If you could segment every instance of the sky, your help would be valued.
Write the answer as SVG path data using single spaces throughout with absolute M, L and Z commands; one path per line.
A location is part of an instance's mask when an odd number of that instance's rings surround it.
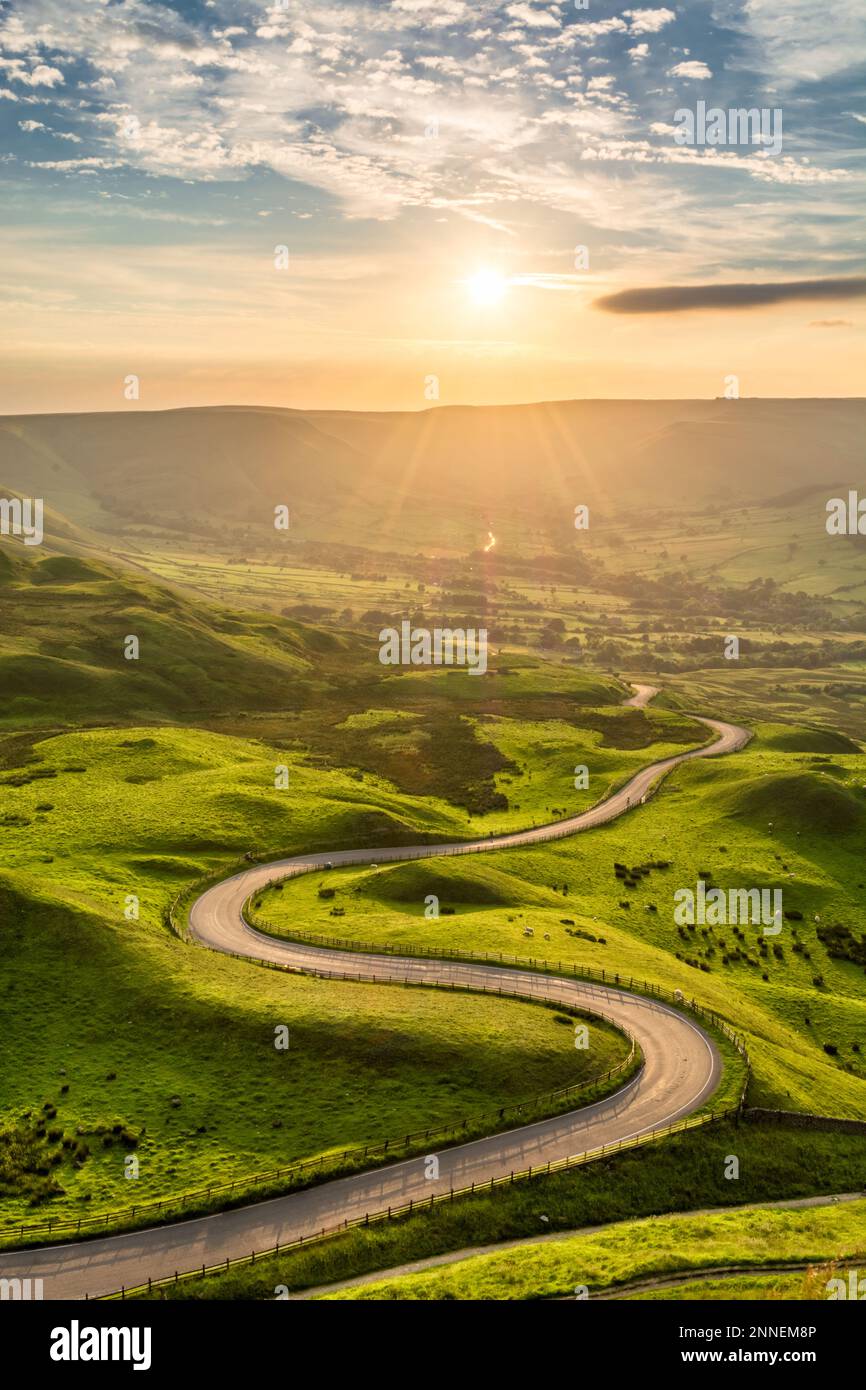
M 690 0 L 671 6 L 621 7 L 596 0 L 276 1 L 0 0 L 0 170 L 2 203 L 0 412 L 149 409 L 229 403 L 377 410 L 593 397 L 835 396 L 864 395 L 864 178 L 866 10 L 858 0 Z M 680 113 L 702 102 L 710 109 L 759 108 L 775 123 L 749 142 L 685 144 Z

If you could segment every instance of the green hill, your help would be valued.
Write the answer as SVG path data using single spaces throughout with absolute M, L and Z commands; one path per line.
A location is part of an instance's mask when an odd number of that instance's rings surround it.
M 282 708 L 302 686 L 328 679 L 350 652 L 362 668 L 367 654 L 360 639 L 303 625 L 290 620 L 243 614 L 207 607 L 161 586 L 102 563 L 63 555 L 34 559 L 7 542 L 0 547 L 0 694 L 5 723 L 28 721 L 95 721 L 133 718 L 188 717 L 201 712 Z M 123 653 L 128 636 L 139 638 L 139 658 L 127 659 Z
M 758 745 L 775 751 L 791 753 L 840 754 L 857 754 L 862 751 L 858 743 L 844 734 L 831 729 L 821 729 L 802 726 L 792 726 L 788 727 L 777 725 L 768 727 L 759 733 Z
M 764 776 L 744 780 L 722 797 L 728 815 L 756 824 L 772 822 L 779 829 L 792 828 L 821 836 L 844 834 L 860 830 L 866 822 L 866 808 L 857 794 L 828 780 L 819 772 L 809 772 Z
M 389 904 L 410 904 L 416 907 L 430 894 L 437 895 L 442 905 L 458 904 L 491 906 L 524 903 L 547 906 L 556 905 L 557 899 L 551 891 L 535 887 L 481 859 L 474 858 L 470 860 L 445 859 L 380 868 L 375 875 L 364 874 L 354 889 L 358 894 L 371 900 Z

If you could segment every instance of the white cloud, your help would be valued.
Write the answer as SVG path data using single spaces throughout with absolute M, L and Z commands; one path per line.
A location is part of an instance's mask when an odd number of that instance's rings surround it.
M 519 204 L 550 220 L 551 210 L 579 214 L 590 226 L 640 229 L 649 202 L 667 236 L 676 237 L 678 217 L 699 213 L 719 190 L 755 179 L 772 199 L 774 186 L 846 180 L 819 143 L 808 146 L 811 162 L 770 160 L 756 152 L 714 159 L 674 146 L 669 125 L 649 119 L 670 110 L 653 102 L 670 96 L 670 79 L 706 81 L 712 71 L 681 47 L 667 57 L 668 85 L 646 100 L 640 68 L 660 40 L 643 41 L 675 21 L 674 9 L 649 5 L 601 20 L 574 18 L 571 4 L 518 0 L 288 0 L 285 8 L 256 2 L 262 24 L 237 35 L 236 16 L 256 14 L 220 0 L 206 27 L 152 0 L 126 0 L 120 6 L 91 0 L 30 0 L 27 30 L 0 16 L 0 72 L 8 98 L 58 113 L 55 126 L 66 125 L 64 95 L 79 72 L 75 128 L 89 138 L 80 158 L 38 166 L 73 175 L 127 168 L 142 174 L 221 184 L 220 196 L 233 197 L 229 184 L 266 170 L 322 191 L 344 216 L 389 219 L 416 207 L 471 220 L 501 235 L 527 223 L 507 210 Z M 123 134 L 131 115 L 140 123 L 135 140 Z M 736 65 L 736 53 L 726 54 L 726 70 Z M 762 0 L 748 2 L 766 16 Z
M 474 18 L 473 12 L 463 0 L 392 0 L 391 9 L 422 20 L 425 25 L 436 27 L 442 27 L 466 20 Z
M 0 68 L 6 71 L 7 76 L 10 81 L 18 81 L 29 87 L 46 86 L 50 88 L 63 84 L 65 80 L 63 73 L 57 68 L 41 63 L 37 64 L 31 71 L 27 71 L 21 59 L 10 59 L 0 58 Z
M 558 29 L 562 26 L 560 19 L 546 9 L 537 9 L 527 3 L 516 3 L 507 7 L 506 13 L 514 20 L 529 27 Z
M 617 32 L 624 33 L 628 31 L 628 26 L 623 19 L 617 16 L 605 20 L 589 22 L 581 22 L 568 28 L 567 37 L 591 44 L 598 38 Z
M 29 167 L 64 172 L 95 173 L 104 170 L 118 169 L 122 167 L 122 162 L 102 157 L 90 156 L 60 161 L 28 161 Z
M 636 35 L 656 33 L 676 19 L 676 15 L 673 10 L 666 8 L 656 9 L 630 9 L 623 12 L 624 16 L 630 20 L 630 32 Z
M 704 62 L 696 60 L 688 60 L 677 64 L 668 70 L 670 75 L 693 80 L 704 80 L 712 78 L 712 71 Z
M 831 9 L 815 4 L 813 0 L 784 0 L 784 22 L 780 22 L 779 0 L 751 0 L 745 5 L 739 0 L 715 0 L 715 20 L 746 35 L 754 49 L 761 54 L 761 70 L 768 81 L 776 81 L 785 86 L 799 86 L 805 82 L 823 81 L 851 68 L 853 55 L 862 53 L 866 39 L 866 15 L 862 0 L 835 0 Z

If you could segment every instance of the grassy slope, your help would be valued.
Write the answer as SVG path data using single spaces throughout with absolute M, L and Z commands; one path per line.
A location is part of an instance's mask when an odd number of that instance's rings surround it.
M 0 688 L 3 725 L 10 728 L 62 722 L 129 720 L 130 716 L 187 718 L 240 705 L 256 709 L 281 707 L 288 692 L 310 681 L 313 666 L 318 681 L 344 663 L 348 653 L 363 663 L 360 643 L 285 620 L 207 608 L 165 589 L 146 577 L 118 571 L 100 562 L 59 555 L 31 559 L 8 542 L 0 548 Z M 126 660 L 123 646 L 129 634 L 139 638 L 139 659 Z
M 313 1248 L 257 1259 L 255 1265 L 159 1291 L 159 1298 L 272 1298 L 277 1284 L 296 1290 L 317 1287 L 375 1271 L 398 1267 L 407 1261 L 507 1240 L 616 1222 L 642 1216 L 861 1189 L 866 1168 L 866 1138 L 775 1126 L 770 1130 L 755 1126 L 723 1124 L 682 1134 L 669 1141 L 607 1159 L 571 1173 L 545 1177 L 441 1206 L 430 1212 L 351 1232 Z M 724 1177 L 731 1153 L 740 1159 L 740 1177 L 736 1182 Z
M 467 1259 L 459 1264 L 325 1295 L 330 1300 L 419 1299 L 423 1300 L 560 1298 L 572 1296 L 584 1286 L 592 1293 L 624 1282 L 691 1268 L 806 1260 L 818 1262 L 847 1261 L 855 1264 L 866 1255 L 866 1201 L 797 1211 L 767 1209 L 748 1212 L 747 1220 L 738 1212 L 676 1217 L 654 1217 L 648 1222 L 627 1222 L 599 1232 L 568 1237 L 558 1241 Z
M 752 1103 L 860 1117 L 866 1112 L 866 975 L 862 966 L 829 957 L 814 919 L 848 926 L 858 941 L 866 932 L 866 891 L 863 864 L 866 758 L 861 753 L 815 763 L 816 755 L 769 752 L 758 742 L 737 758 L 688 765 L 675 773 L 648 805 L 605 828 L 527 851 L 503 851 L 472 860 L 441 860 L 370 871 L 334 871 L 327 882 L 338 891 L 333 903 L 317 900 L 318 879 L 314 876 L 265 895 L 261 916 L 290 935 L 293 925 L 332 936 L 399 947 L 401 943 L 509 953 L 593 966 L 679 988 L 723 1014 L 747 1035 L 755 1078 L 750 1094 Z M 786 922 L 779 937 L 763 939 L 760 927 L 746 926 L 746 953 L 756 964 L 722 958 L 737 943 L 729 926 L 691 932 L 683 942 L 673 921 L 674 890 L 694 885 L 703 869 L 722 887 L 781 887 L 785 909 L 802 911 L 803 921 Z M 673 861 L 628 890 L 614 875 L 612 863 L 639 864 L 661 858 Z M 423 901 L 430 891 L 456 915 L 426 920 Z M 569 934 L 575 930 L 605 939 L 606 945 Z M 838 1047 L 837 1058 L 824 1052 L 824 1043 Z M 522 933 L 528 925 L 535 931 L 530 945 Z M 688 959 L 709 966 L 708 973 L 687 963 Z M 331 917 L 333 906 L 343 907 L 345 916 Z M 792 949 L 798 939 L 810 958 Z
M 406 798 L 372 777 L 359 780 L 342 771 L 312 767 L 297 753 L 256 741 L 188 729 L 150 727 L 93 730 L 70 733 L 36 742 L 32 761 L 20 764 L 0 774 L 0 821 L 4 826 L 4 867 L 25 887 L 47 886 L 67 900 L 121 918 L 127 893 L 139 895 L 143 920 L 156 923 L 166 902 L 182 885 L 213 866 L 230 863 L 251 848 L 277 854 L 313 848 L 411 838 L 419 826 L 446 836 L 456 833 L 445 804 Z M 284 789 L 274 788 L 276 769 L 287 765 L 290 784 Z
M 649 1301 L 699 1301 L 704 1302 L 725 1301 L 827 1301 L 826 1282 L 831 1277 L 845 1277 L 845 1267 L 829 1262 L 811 1267 L 806 1271 L 787 1274 L 739 1275 L 713 1279 L 694 1278 L 667 1288 L 622 1295 L 623 1300 L 644 1302 Z
M 589 1051 L 574 1049 L 571 1028 L 560 1025 L 552 1011 L 529 1004 L 419 990 L 401 990 L 283 975 L 187 946 L 164 930 L 67 911 L 44 898 L 30 902 L 2 893 L 2 992 L 6 1027 L 16 1040 L 18 1064 L 3 1076 L 0 1107 L 9 1122 L 43 1119 L 46 1103 L 58 1109 L 46 1122 L 69 1139 L 82 1133 L 92 1155 L 76 1170 L 69 1148 L 53 1173 L 65 1191 L 50 1202 L 51 1216 L 117 1208 L 174 1194 L 293 1161 L 473 1116 L 506 1103 L 598 1075 L 627 1053 L 627 1041 L 606 1026 L 593 1024 Z M 37 1173 L 20 1196 L 7 1187 L 0 1203 L 0 1225 L 27 1218 L 29 1196 L 45 1185 Z M 137 1139 L 140 1177 L 134 1184 L 123 1177 L 124 1138 L 104 1146 L 103 1130 L 116 1125 Z M 289 1051 L 274 1048 L 274 1029 L 284 1023 L 289 1029 Z

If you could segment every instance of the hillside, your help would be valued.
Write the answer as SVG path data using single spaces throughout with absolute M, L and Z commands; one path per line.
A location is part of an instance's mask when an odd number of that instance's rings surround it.
M 352 638 L 280 618 L 269 619 L 197 603 L 160 585 L 102 563 L 64 555 L 40 557 L 11 541 L 0 544 L 0 698 L 6 725 L 37 720 L 88 721 L 168 717 L 184 719 L 210 711 L 281 708 L 298 695 L 300 682 L 320 681 L 341 662 L 350 647 L 363 662 L 362 645 Z M 126 659 L 123 645 L 130 634 L 139 638 L 139 658 Z
M 568 401 L 504 407 L 443 406 L 415 412 L 305 411 L 236 406 L 150 412 L 134 410 L 96 414 L 8 416 L 0 420 L 0 486 L 45 498 L 46 506 L 102 533 L 150 525 L 190 535 L 251 522 L 263 543 L 273 543 L 273 507 L 288 504 L 296 533 L 304 538 L 377 545 L 378 540 L 426 541 L 425 514 L 460 511 L 475 531 L 492 511 L 539 522 L 580 500 L 602 504 L 610 512 L 651 505 L 678 509 L 742 500 L 762 500 L 812 485 L 833 486 L 856 478 L 866 411 L 864 400 L 745 400 L 737 401 Z M 451 524 L 447 541 L 463 526 Z

